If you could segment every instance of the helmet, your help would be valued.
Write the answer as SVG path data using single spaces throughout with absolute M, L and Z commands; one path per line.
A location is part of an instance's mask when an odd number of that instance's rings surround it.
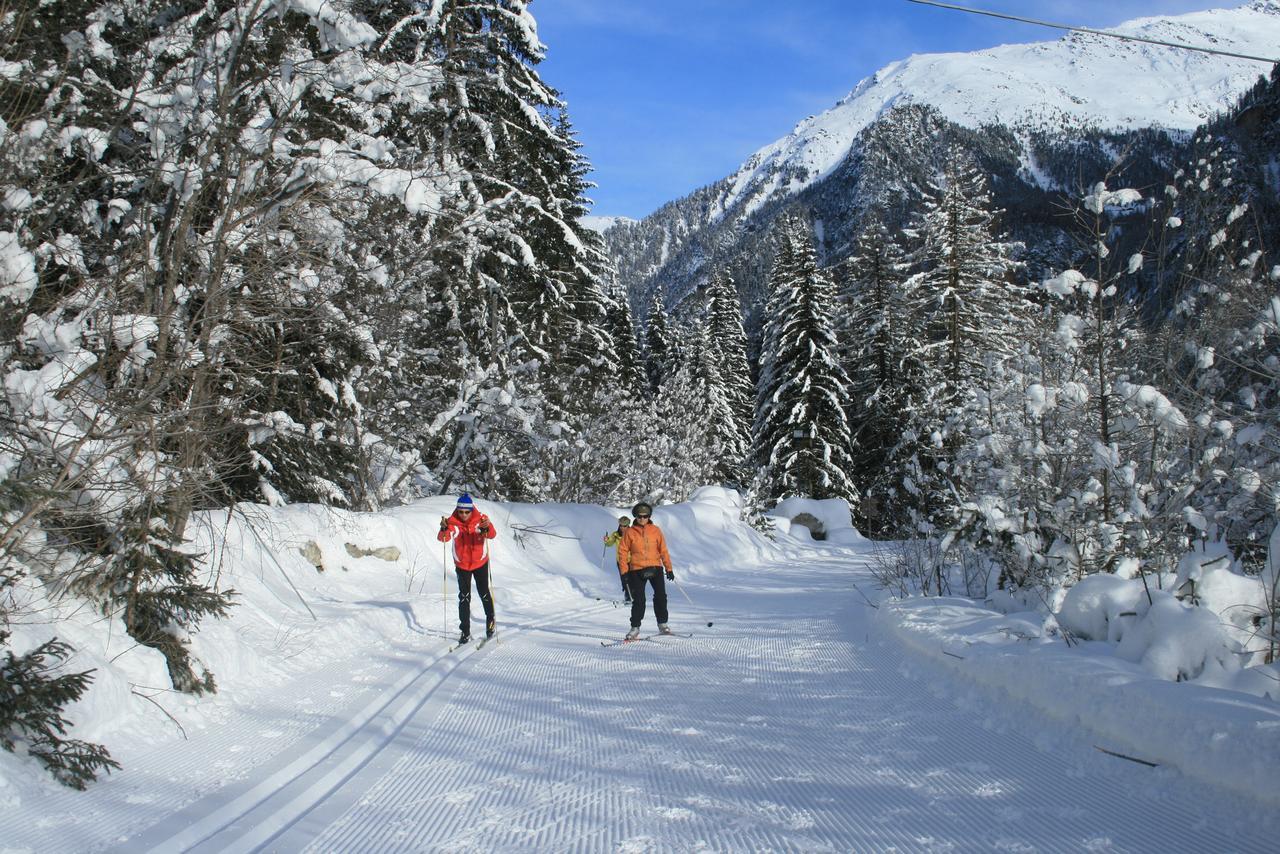
M 652 508 L 650 504 L 643 502 L 641 502 L 634 505 L 632 509 L 632 516 L 652 516 Z

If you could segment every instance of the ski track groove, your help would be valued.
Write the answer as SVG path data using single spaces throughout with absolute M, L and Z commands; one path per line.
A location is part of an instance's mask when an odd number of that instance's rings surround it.
M 1170 772 L 1127 767 L 1092 750 L 1087 739 L 1045 721 L 992 713 L 992 699 L 891 645 L 868 644 L 870 615 L 846 581 L 858 560 L 832 560 L 815 551 L 804 565 L 730 571 L 717 587 L 697 590 L 699 601 L 715 601 L 713 630 L 693 625 L 694 635 L 602 649 L 595 638 L 615 634 L 626 617 L 604 602 L 504 627 L 503 642 L 412 662 L 412 647 L 398 645 L 379 660 L 332 664 L 305 709 L 282 697 L 281 715 L 262 724 L 276 735 L 272 753 L 226 764 L 226 776 L 177 787 L 155 806 L 191 816 L 190 823 L 170 817 L 128 839 L 125 827 L 111 829 L 120 850 L 374 852 L 602 851 L 1056 851 L 1275 850 L 1265 827 L 1203 813 L 1198 790 Z M 228 727 L 205 738 L 220 751 L 147 756 L 144 773 L 201 781 L 199 761 L 253 741 L 251 732 Z M 289 754 L 310 745 L 313 761 L 301 768 Z M 694 619 L 672 600 L 672 623 Z M 325 740 L 360 719 L 365 722 L 341 740 Z
M 216 798 L 225 790 L 251 785 L 256 772 L 269 768 L 282 756 L 287 756 L 317 731 L 350 718 L 386 691 L 386 675 L 396 664 L 386 660 L 371 664 L 353 664 L 355 659 L 341 659 L 302 676 L 303 684 L 323 686 L 278 704 L 256 733 L 217 725 L 226 714 L 216 715 L 209 724 L 192 732 L 201 742 L 200 750 L 175 750 L 169 743 L 136 756 L 122 758 L 131 775 L 131 782 L 117 797 L 127 801 L 145 791 L 146 803 L 159 815 L 176 813 L 208 796 Z M 109 850 L 133 836 L 129 831 L 136 831 L 136 818 L 131 812 L 84 805 L 82 794 L 59 787 L 51 789 L 47 796 L 61 807 L 60 834 L 71 849 L 88 853 Z M 25 844 L 27 828 L 7 826 L 0 820 L 1 835 L 8 844 Z M 208 763 L 210 755 L 227 758 Z M 44 843 L 32 842 L 35 851 Z
M 195 830 L 191 825 L 176 834 L 142 832 L 119 850 L 192 851 L 224 852 L 262 849 L 272 838 L 325 799 L 335 784 L 339 786 L 374 756 L 378 755 L 405 721 L 399 705 L 419 709 L 443 688 L 451 691 L 457 683 L 449 677 L 498 645 L 490 643 L 481 648 L 456 652 L 436 651 L 431 658 L 409 666 L 394 685 L 378 684 L 367 667 L 357 665 L 355 681 L 368 685 L 358 706 L 347 701 L 347 688 L 326 688 L 336 707 L 364 722 L 349 732 L 350 723 L 340 720 L 333 733 L 314 740 L 318 744 L 300 758 L 283 749 L 259 765 L 276 769 L 261 780 L 233 787 L 212 797 L 213 813 L 192 822 L 196 825 L 216 824 L 214 829 Z M 390 713 L 392 733 L 380 737 L 372 726 Z M 298 727 L 299 736 L 293 743 L 303 744 L 316 730 L 314 723 Z M 325 669 L 345 671 L 347 683 L 352 681 L 351 660 Z M 275 808 L 261 827 L 249 817 L 263 813 L 269 804 Z M 602 610 L 602 606 L 595 602 L 570 611 L 571 615 Z M 412 658 L 412 651 L 402 648 L 389 654 L 394 659 Z M 280 804 L 281 793 L 300 789 L 299 793 Z M 244 740 L 244 733 L 229 732 L 225 740 Z M 321 684 L 343 686 L 343 679 Z M 377 742 L 371 751 L 361 742 Z M 270 724 L 277 729 L 281 722 L 273 717 Z M 290 697 L 290 707 L 298 701 Z

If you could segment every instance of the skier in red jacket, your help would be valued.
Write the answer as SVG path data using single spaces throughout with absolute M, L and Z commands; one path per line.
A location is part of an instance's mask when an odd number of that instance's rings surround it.
M 459 591 L 459 606 L 460 645 L 470 641 L 470 616 L 471 588 L 473 577 L 486 617 L 486 638 L 493 637 L 496 627 L 493 601 L 490 591 L 489 554 L 488 541 L 497 535 L 491 520 L 477 510 L 471 497 L 465 493 L 459 497 L 454 513 L 441 519 L 438 539 L 442 542 L 453 541 L 453 556 Z

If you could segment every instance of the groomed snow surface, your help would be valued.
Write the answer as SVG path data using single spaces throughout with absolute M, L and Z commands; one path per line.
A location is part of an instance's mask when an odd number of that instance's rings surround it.
M 1276 851 L 1280 779 L 1280 703 L 1230 691 L 1162 681 L 1102 651 L 1068 647 L 1022 617 L 1002 617 L 964 600 L 888 600 L 869 579 L 873 549 L 823 504 L 787 507 L 820 518 L 834 534 L 824 543 L 782 520 L 774 543 L 736 521 L 735 495 L 706 489 L 687 504 L 657 508 L 654 521 L 667 533 L 680 587 L 670 589 L 671 623 L 693 637 L 665 637 L 605 648 L 628 627 L 612 555 L 600 545 L 622 508 L 478 503 L 499 528 L 493 558 L 499 628 L 497 641 L 447 652 L 456 632 L 453 579 L 442 593 L 444 551 L 433 535 L 453 500 L 433 499 L 383 514 L 346 514 L 313 507 L 249 508 L 209 522 L 203 547 L 241 597 L 231 619 L 205 625 L 192 648 L 218 678 L 219 693 L 199 700 L 156 690 L 167 683 L 159 657 L 82 612 L 59 631 L 83 650 L 73 666 L 100 668 L 89 697 L 70 711 L 78 737 L 105 741 L 124 768 L 79 793 L 57 786 L 23 758 L 0 752 L 0 851 L 343 851 Z M 38 643 L 43 629 L 27 626 L 17 640 Z M 1104 753 L 1098 747 L 1157 764 L 1153 767 Z

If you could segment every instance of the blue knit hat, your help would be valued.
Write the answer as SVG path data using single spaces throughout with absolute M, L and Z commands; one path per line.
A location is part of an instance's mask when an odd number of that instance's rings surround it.
M 474 510 L 475 506 L 473 501 L 469 494 L 463 493 L 459 498 L 456 505 L 457 509 L 463 509 Z

